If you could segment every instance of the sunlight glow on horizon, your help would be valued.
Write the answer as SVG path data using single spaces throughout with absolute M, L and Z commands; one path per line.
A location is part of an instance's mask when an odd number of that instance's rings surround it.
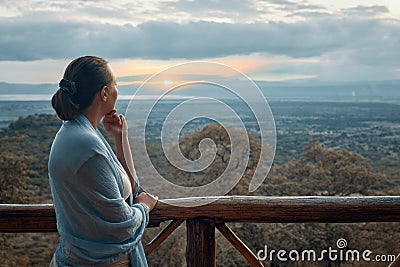
M 282 68 L 282 66 L 292 66 L 318 63 L 320 59 L 310 58 L 299 58 L 295 59 L 284 56 L 271 56 L 260 54 L 253 54 L 245 56 L 231 56 L 215 58 L 211 58 L 201 61 L 208 61 L 223 64 L 233 68 L 243 73 L 252 79 L 262 80 L 279 81 L 289 80 L 303 78 L 315 77 L 316 73 L 279 73 L 274 70 L 277 68 Z M 62 76 L 64 71 L 70 60 L 38 60 L 40 61 L 18 62 L 0 61 L 0 67 L 2 71 L 0 74 L 0 82 L 37 84 L 46 83 L 58 83 Z M 152 76 L 172 66 L 183 63 L 197 61 L 179 60 L 141 60 L 131 59 L 115 60 L 110 60 L 110 65 L 117 78 L 118 85 L 139 85 Z M 186 75 L 194 75 L 198 74 L 207 75 L 217 75 L 224 77 L 225 73 L 210 73 L 210 70 L 189 69 Z M 183 79 L 172 78 L 168 81 L 178 81 Z M 19 72 L 14 72 L 16 68 Z
M 279 73 L 275 69 L 290 68 L 296 66 L 300 69 L 302 65 L 309 64 L 318 64 L 321 60 L 317 58 L 292 58 L 285 56 L 278 56 L 259 54 L 252 54 L 245 56 L 231 56 L 205 59 L 201 61 L 207 61 L 214 62 L 226 65 L 246 75 L 251 79 L 257 80 L 274 81 L 281 81 L 312 78 L 318 77 L 318 73 L 307 73 L 297 72 Z M 111 62 L 113 68 L 117 77 L 125 81 L 118 84 L 138 84 L 144 81 L 148 78 L 166 69 L 175 65 L 194 61 L 173 60 L 167 61 L 149 60 L 124 60 L 120 61 L 116 60 Z M 209 73 L 209 70 L 201 70 L 197 69 L 193 70 L 188 69 L 186 75 L 194 75 L 198 74 L 207 75 L 216 75 L 224 77 L 224 73 Z M 177 82 L 183 80 L 177 77 L 171 78 L 169 81 Z M 136 80 L 137 76 L 141 76 L 140 82 Z M 167 85 L 166 80 L 163 84 Z M 168 62 L 171 64 L 167 65 Z

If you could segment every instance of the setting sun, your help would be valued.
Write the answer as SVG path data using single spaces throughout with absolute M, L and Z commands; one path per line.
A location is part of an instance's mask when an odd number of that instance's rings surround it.
M 168 80 L 164 80 L 163 84 L 164 82 L 164 85 L 169 85 L 173 84 L 173 82 Z

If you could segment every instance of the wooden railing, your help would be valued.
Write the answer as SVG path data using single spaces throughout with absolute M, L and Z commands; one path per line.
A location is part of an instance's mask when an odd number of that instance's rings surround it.
M 187 266 L 216 266 L 215 237 L 215 227 L 219 230 L 227 239 L 248 261 L 253 266 L 263 266 L 254 254 L 232 231 L 225 223 L 230 222 L 263 223 L 343 223 L 366 222 L 400 222 L 400 197 L 385 196 L 381 197 L 264 197 L 227 196 L 213 198 L 207 197 L 160 200 L 150 215 L 150 225 L 158 225 L 164 221 L 171 221 L 145 248 L 146 255 L 150 254 L 157 247 L 181 224 L 186 220 L 187 237 L 186 258 Z M 57 232 L 54 208 L 51 204 L 34 205 L 0 204 L 0 232 Z M 400 262 L 396 262 L 390 266 L 400 266 Z

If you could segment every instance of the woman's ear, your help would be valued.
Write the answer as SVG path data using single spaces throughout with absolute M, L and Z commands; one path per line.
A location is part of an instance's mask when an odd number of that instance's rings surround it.
M 103 88 L 101 89 L 99 93 L 100 93 L 100 99 L 104 102 L 106 102 L 109 96 L 109 88 L 107 86 L 103 86 Z

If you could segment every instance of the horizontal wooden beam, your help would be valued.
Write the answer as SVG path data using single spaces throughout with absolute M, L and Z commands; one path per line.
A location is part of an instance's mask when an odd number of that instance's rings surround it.
M 367 222 L 400 222 L 400 196 L 347 197 L 322 197 L 318 196 L 292 197 L 232 196 L 222 197 L 203 197 L 160 200 L 149 216 L 152 224 L 175 219 L 182 220 L 204 217 L 212 218 L 217 222 L 279 223 L 304 223 L 308 222 L 319 223 L 344 223 Z M 56 221 L 53 205 L 49 204 L 33 205 L 11 204 L 0 204 L 0 232 L 51 232 L 56 231 Z
M 151 219 L 157 221 L 163 221 L 173 219 L 189 219 L 199 217 L 209 217 L 213 218 L 218 222 L 278 223 L 342 223 L 365 222 L 400 222 L 400 196 L 345 197 L 298 196 L 290 197 L 273 197 L 251 196 L 226 196 L 214 198 L 204 197 L 161 200 L 151 214 Z
M 0 204 L 0 233 L 27 232 L 57 232 L 56 224 L 56 220 L 54 208 L 52 204 Z

